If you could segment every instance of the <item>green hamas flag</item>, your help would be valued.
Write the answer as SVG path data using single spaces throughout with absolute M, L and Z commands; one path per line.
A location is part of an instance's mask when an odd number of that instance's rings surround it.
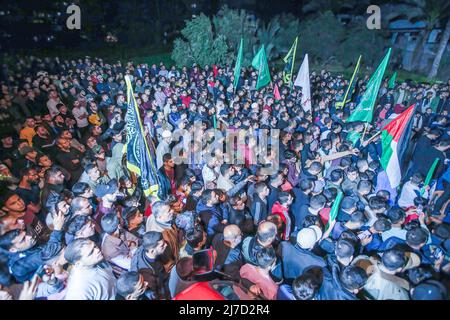
M 328 230 L 332 224 L 336 219 L 338 214 L 341 201 L 343 198 L 343 193 L 341 190 L 335 199 L 332 207 L 330 211 L 330 215 L 325 230 Z
M 389 60 L 391 52 L 391 48 L 390 47 L 387 53 L 382 61 L 370 79 L 366 87 L 366 91 L 364 93 L 360 102 L 357 106 L 352 112 L 347 122 L 356 122 L 354 121 L 372 122 L 373 114 L 373 109 L 384 74 Z
M 425 189 L 430 183 L 433 176 L 435 170 L 440 159 L 438 158 L 436 158 L 433 163 L 428 172 L 425 180 L 424 185 L 421 189 L 420 193 L 421 197 L 425 192 Z
M 388 86 L 389 89 L 393 89 L 395 86 L 396 79 L 397 75 L 397 72 L 394 72 L 394 73 L 391 77 L 389 81 Z
M 240 45 L 237 56 L 236 63 L 234 71 L 234 81 L 233 86 L 235 90 L 237 88 L 241 72 L 241 69 L 243 57 L 243 40 L 241 37 Z
M 285 66 L 283 72 L 283 81 L 290 86 L 292 83 L 292 76 L 294 65 L 296 52 L 297 48 L 298 38 L 297 36 L 292 46 L 287 54 L 283 59 L 284 63 L 285 61 Z
M 265 52 L 264 45 L 263 45 L 256 55 L 252 61 L 252 66 L 258 70 L 258 77 L 256 86 L 256 90 L 258 90 L 262 87 L 270 83 L 271 79 L 270 77 L 270 73 L 269 69 Z

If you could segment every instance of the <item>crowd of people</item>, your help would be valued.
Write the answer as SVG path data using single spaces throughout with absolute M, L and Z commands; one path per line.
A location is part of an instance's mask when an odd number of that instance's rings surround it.
M 450 193 L 449 138 L 450 82 L 437 84 L 402 82 L 390 89 L 387 79 L 382 83 L 374 110 L 374 122 L 345 122 L 365 91 L 368 77 L 360 77 L 346 104 L 340 107 L 349 81 L 341 75 L 333 75 L 324 70 L 310 74 L 312 110 L 305 111 L 301 104 L 302 89 L 283 82 L 282 71 L 271 69 L 272 83 L 256 91 L 257 72 L 251 68 L 243 68 L 237 87 L 233 87 L 234 69 L 230 66 L 167 67 L 163 64 L 107 63 L 100 58 L 71 59 L 25 57 L 2 67 L 0 101 L 0 299 L 97 300 L 172 299 L 198 282 L 218 283 L 222 295 L 230 299 L 246 298 L 276 300 L 448 300 L 450 264 L 449 197 Z M 192 133 L 199 122 L 203 130 L 245 130 L 249 137 L 237 147 L 243 150 L 245 162 L 224 161 L 221 152 L 200 161 L 178 163 L 172 149 L 183 138 L 173 134 L 178 128 Z M 127 91 L 125 76 L 130 77 L 148 143 L 152 150 L 159 192 L 146 197 L 138 177 L 126 168 L 126 133 Z M 400 188 L 391 188 L 388 177 L 380 162 L 382 150 L 379 130 L 412 104 L 416 105 Z M 256 144 L 260 130 L 278 130 L 277 143 L 269 145 L 265 161 L 254 161 L 248 149 Z M 199 153 L 215 140 L 209 136 L 189 145 Z M 429 168 L 437 157 L 438 163 L 430 184 L 424 185 Z M 341 199 L 336 219 L 330 219 L 330 211 L 338 195 Z M 269 174 L 265 169 L 275 164 L 278 168 Z M 274 87 L 279 88 L 280 97 L 274 97 Z

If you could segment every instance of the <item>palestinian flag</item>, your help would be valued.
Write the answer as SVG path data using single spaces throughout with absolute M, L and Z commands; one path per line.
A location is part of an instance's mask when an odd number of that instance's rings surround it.
M 415 103 L 398 116 L 383 128 L 381 134 L 382 149 L 381 164 L 387 174 L 391 187 L 394 188 L 399 187 L 402 175 L 402 168 L 401 168 L 405 153 L 407 149 L 411 134 L 412 119 L 415 109 Z

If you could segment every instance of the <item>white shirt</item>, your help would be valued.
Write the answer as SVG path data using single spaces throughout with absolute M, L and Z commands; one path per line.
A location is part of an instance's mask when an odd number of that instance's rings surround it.
M 410 180 L 404 184 L 404 185 L 401 192 L 400 197 L 398 201 L 398 205 L 403 208 L 407 208 L 413 206 L 414 206 L 414 199 L 419 196 L 416 194 L 420 193 L 420 188 L 417 186 L 412 184 Z M 428 198 L 428 193 L 426 190 L 422 197 Z
M 82 106 L 81 106 L 77 108 L 73 108 L 72 113 L 76 119 L 77 125 L 79 128 L 83 128 L 87 126 L 88 126 L 88 118 L 82 118 L 80 117 L 84 115 L 88 116 L 88 114 L 86 108 Z
M 59 114 L 59 110 L 57 109 L 56 105 L 60 103 L 60 101 L 59 99 L 53 100 L 55 99 L 49 99 L 47 103 L 47 107 L 51 116 L 53 117 Z
M 94 267 L 83 267 L 73 266 L 68 279 L 66 297 L 65 295 L 65 300 L 114 300 L 116 293 L 116 279 L 112 272 L 112 268 L 108 265 L 104 269 L 98 265 Z

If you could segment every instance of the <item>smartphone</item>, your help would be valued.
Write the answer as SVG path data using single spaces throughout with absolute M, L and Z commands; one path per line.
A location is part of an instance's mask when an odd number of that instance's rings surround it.
M 368 230 L 358 233 L 357 237 L 361 240 L 365 239 L 371 236 L 371 232 Z
M 436 260 L 438 260 L 442 257 L 443 253 L 443 250 L 440 248 L 438 247 L 434 250 L 433 255 Z

